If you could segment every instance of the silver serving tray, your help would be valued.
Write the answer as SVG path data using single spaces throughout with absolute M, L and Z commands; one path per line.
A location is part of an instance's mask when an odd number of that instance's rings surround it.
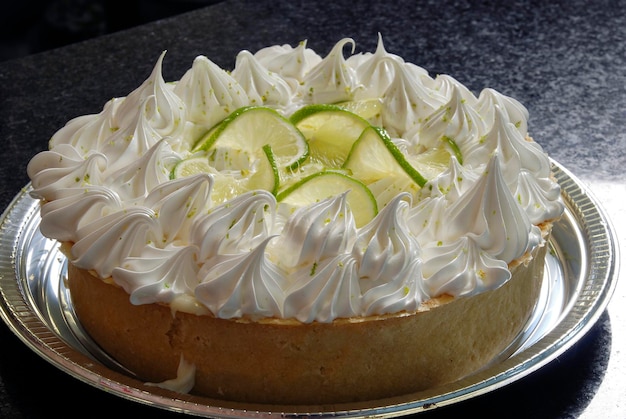
M 615 236 L 608 219 L 588 189 L 562 166 L 553 161 L 553 172 L 562 189 L 566 212 L 560 221 L 555 224 L 550 242 L 540 300 L 526 328 L 496 360 L 477 373 L 449 385 L 400 397 L 359 403 L 324 406 L 277 406 L 242 404 L 177 393 L 146 385 L 102 351 L 82 329 L 75 316 L 65 283 L 67 260 L 60 251 L 58 242 L 43 237 L 40 232 L 39 202 L 29 196 L 30 184 L 23 189 L 4 212 L 0 221 L 0 315 L 9 328 L 32 350 L 66 373 L 95 387 L 124 398 L 167 410 L 207 417 L 230 418 L 315 416 L 320 417 L 387 417 L 412 414 L 455 403 L 489 392 L 518 380 L 545 365 L 568 349 L 588 331 L 605 309 L 616 285 L 619 259 Z

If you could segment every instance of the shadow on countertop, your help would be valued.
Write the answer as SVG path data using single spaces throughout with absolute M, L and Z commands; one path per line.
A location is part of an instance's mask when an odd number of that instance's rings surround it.
M 221 1 L 222 0 L 21 0 L 19 1 L 3 1 L 0 7 L 0 62 L 52 49 L 132 27 L 183 13 Z

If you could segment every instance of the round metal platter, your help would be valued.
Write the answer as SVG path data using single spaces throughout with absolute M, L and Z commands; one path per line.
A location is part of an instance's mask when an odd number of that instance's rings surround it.
M 324 406 L 276 406 L 241 404 L 176 393 L 144 384 L 103 352 L 81 328 L 76 318 L 65 282 L 67 262 L 57 243 L 42 236 L 39 230 L 39 202 L 29 196 L 30 184 L 17 195 L 0 219 L 0 315 L 8 326 L 28 347 L 63 371 L 95 387 L 124 398 L 168 410 L 207 417 L 229 418 L 314 416 L 321 417 L 386 417 L 412 414 L 465 400 L 494 390 L 520 379 L 550 362 L 581 338 L 597 320 L 606 307 L 615 287 L 619 260 L 615 236 L 608 219 L 591 194 L 574 176 L 558 163 L 553 162 L 553 172 L 561 188 L 566 207 L 565 215 L 554 226 L 548 254 L 540 300 L 526 328 L 501 356 L 482 370 L 455 383 L 426 391 L 393 398 L 355 404 Z

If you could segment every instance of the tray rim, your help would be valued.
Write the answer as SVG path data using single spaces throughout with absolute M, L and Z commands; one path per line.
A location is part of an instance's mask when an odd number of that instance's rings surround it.
M 314 416 L 319 417 L 366 417 L 370 416 L 387 417 L 417 413 L 468 399 L 490 392 L 514 382 L 539 369 L 563 353 L 587 333 L 606 309 L 616 287 L 619 269 L 619 250 L 614 230 L 608 217 L 590 190 L 561 164 L 551 160 L 554 174 L 561 187 L 567 210 L 586 223 L 583 227 L 579 225 L 586 240 L 587 250 L 592 259 L 586 268 L 585 279 L 595 279 L 598 274 L 601 281 L 598 290 L 586 282 L 556 327 L 527 349 L 495 365 L 457 382 L 431 390 L 397 398 L 353 404 L 332 407 L 314 406 L 273 406 L 233 403 L 196 396 L 175 393 L 155 387 L 149 387 L 134 379 L 100 364 L 65 342 L 48 327 L 26 295 L 16 274 L 20 264 L 13 246 L 10 255 L 0 255 L 0 316 L 14 334 L 28 347 L 48 362 L 77 379 L 102 390 L 133 401 L 172 411 L 207 417 L 229 418 Z M 10 238 L 16 241 L 22 232 L 10 217 L 19 205 L 30 206 L 30 217 L 36 209 L 35 201 L 29 196 L 29 183 L 13 199 L 0 217 L 0 245 Z M 576 303 L 582 299 L 591 303 L 580 308 Z

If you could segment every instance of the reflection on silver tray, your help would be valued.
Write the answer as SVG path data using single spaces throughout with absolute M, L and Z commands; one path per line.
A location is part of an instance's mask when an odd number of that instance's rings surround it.
M 382 417 L 416 413 L 468 399 L 511 383 L 542 367 L 566 350 L 587 332 L 603 312 L 613 292 L 617 278 L 617 249 L 614 234 L 609 222 L 595 200 L 578 180 L 558 163 L 553 162 L 553 172 L 561 187 L 566 206 L 566 214 L 554 227 L 548 255 L 540 301 L 525 330 L 495 362 L 471 376 L 446 386 L 396 398 L 328 407 L 318 406 L 268 406 L 232 403 L 190 395 L 184 395 L 145 385 L 112 359 L 90 340 L 77 322 L 65 283 L 67 261 L 59 249 L 58 243 L 42 236 L 39 230 L 39 203 L 28 195 L 30 185 L 17 195 L 0 220 L 0 314 L 7 325 L 27 346 L 65 372 L 89 384 L 124 398 L 173 411 L 190 413 L 199 416 L 227 418 L 314 416 L 362 417 L 375 415 Z

